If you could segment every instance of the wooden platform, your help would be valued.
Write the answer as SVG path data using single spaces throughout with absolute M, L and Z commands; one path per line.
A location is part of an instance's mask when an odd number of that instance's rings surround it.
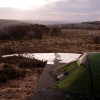
M 67 100 L 67 93 L 64 91 L 59 90 L 55 90 L 50 88 L 49 87 L 56 82 L 57 82 L 57 80 L 52 73 L 52 72 L 55 68 L 64 64 L 65 63 L 59 63 L 59 61 L 55 61 L 54 64 L 50 65 L 52 64 L 47 64 L 46 67 L 45 67 L 41 77 L 40 78 L 40 79 L 34 93 L 33 94 L 32 99 L 30 100 Z

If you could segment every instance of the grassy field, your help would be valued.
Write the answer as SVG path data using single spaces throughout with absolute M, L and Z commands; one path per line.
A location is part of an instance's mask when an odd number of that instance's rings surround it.
M 96 45 L 92 39 L 91 40 L 90 33 L 96 30 L 88 30 L 72 29 L 62 29 L 62 33 L 57 37 L 43 36 L 43 39 L 41 40 L 36 39 L 28 40 L 0 40 L 0 53 L 2 54 L 19 53 L 47 53 L 51 52 L 54 53 L 54 52 L 65 53 L 69 52 L 76 53 L 91 52 L 95 51 L 99 51 L 100 46 L 100 42 L 97 44 Z
M 42 40 L 36 39 L 29 40 L 25 39 L 21 40 L 0 40 L 0 55 L 12 54 L 21 53 L 76 53 L 93 52 L 99 52 L 100 50 L 100 40 L 98 44 L 95 44 L 91 37 L 90 38 L 90 33 L 96 30 L 90 30 L 72 29 L 62 29 L 62 33 L 57 37 L 55 37 L 47 36 L 43 35 L 43 39 Z M 33 93 L 39 79 L 44 67 L 40 67 L 42 68 L 26 69 L 27 73 L 26 72 L 25 78 L 20 78 L 12 80 L 9 80 L 5 83 L 0 83 L 0 100 L 30 100 L 31 97 Z M 0 60 L 0 69 L 5 63 L 10 65 L 17 69 L 22 69 L 18 67 L 20 60 L 23 60 L 19 58 L 17 59 L 12 59 Z
M 31 97 L 36 86 L 41 74 L 42 74 L 43 69 L 45 66 L 46 62 L 44 60 L 44 62 L 39 60 L 26 58 L 20 57 L 8 57 L 6 58 L 1 58 L 0 61 L 1 62 L 0 65 L 0 100 L 30 100 Z

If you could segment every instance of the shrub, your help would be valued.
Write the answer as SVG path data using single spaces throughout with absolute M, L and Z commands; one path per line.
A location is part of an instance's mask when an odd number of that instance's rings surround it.
M 27 72 L 26 70 L 20 70 L 22 71 L 17 70 L 15 76 L 14 74 L 14 78 L 23 77 L 24 78 Z
M 100 33 L 95 31 L 96 32 L 92 32 L 90 35 L 92 39 L 95 43 L 98 43 L 100 39 Z
M 13 79 L 21 77 L 25 77 L 26 71 L 27 70 L 17 70 L 11 66 L 9 65 L 4 65 L 2 69 L 0 71 L 0 82 L 5 82 L 10 79 Z
M 28 68 L 41 67 L 45 67 L 46 61 L 42 61 L 34 59 L 29 59 L 25 60 L 24 59 L 21 63 L 20 61 L 19 67 L 22 68 Z
M 25 74 L 28 72 L 26 70 L 22 70 L 21 69 L 20 74 L 21 77 L 25 77 Z
M 8 77 L 10 79 L 14 78 L 15 73 L 16 75 L 16 71 L 12 66 L 8 65 L 4 65 L 3 68 L 3 73 L 5 73 Z
M 28 25 L 24 25 L 18 24 L 20 25 L 14 25 L 2 28 L 2 30 L 0 30 L 0 39 L 20 39 L 25 38 L 25 36 L 29 39 L 35 38 L 38 39 L 42 39 L 42 34 L 44 29 L 48 29 L 49 31 L 51 30 L 44 25 L 40 25 L 36 24 L 34 25 L 30 24 Z M 32 31 L 34 31 L 34 35 L 33 32 Z M 30 33 L 31 32 L 33 33 Z
M 2 73 L 2 70 L 0 70 L 0 82 L 6 82 L 8 78 L 8 76 L 6 74 Z
M 26 32 L 26 27 L 21 25 L 14 25 L 16 26 L 12 26 L 8 27 L 8 30 L 10 38 L 17 39 L 23 38 L 26 34 L 27 30 Z
M 5 61 L 5 59 L 4 58 L 0 56 L 0 63 L 4 63 Z
M 14 67 L 11 66 L 6 64 L 3 66 L 3 69 L 9 69 L 10 67 L 10 69 Z
M 31 31 L 26 34 L 27 39 L 32 39 L 36 36 L 35 35 L 34 31 Z
M 0 60 L 2 60 L 2 62 L 10 64 L 16 64 L 21 62 L 19 61 L 26 59 L 26 58 L 18 56 L 12 56 L 8 57 L 4 57 L 3 59 L 3 56 Z
M 14 53 L 14 50 L 10 48 L 3 48 L 2 50 L 2 54 L 5 55 Z

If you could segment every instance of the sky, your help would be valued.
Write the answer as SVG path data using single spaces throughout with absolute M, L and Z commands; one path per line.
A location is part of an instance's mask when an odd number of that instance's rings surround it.
M 75 21 L 79 22 L 82 21 L 100 21 L 100 0 L 0 0 L 0 19 L 9 19 L 26 20 L 31 20 L 48 21 L 66 21 L 70 22 Z

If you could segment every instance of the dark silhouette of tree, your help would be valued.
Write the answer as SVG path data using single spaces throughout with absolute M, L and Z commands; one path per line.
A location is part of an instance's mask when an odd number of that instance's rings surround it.
M 53 37 L 59 36 L 60 32 L 61 34 L 61 29 L 56 27 L 54 28 L 53 28 L 51 32 L 51 36 L 55 36 Z
M 42 32 L 45 36 L 46 34 L 46 37 L 50 35 L 50 30 L 47 26 L 43 25 L 39 25 L 39 26 L 42 30 Z
M 43 31 L 41 27 L 37 24 L 35 24 L 34 27 L 34 34 L 35 38 L 40 39 L 42 39 L 42 35 Z
M 31 31 L 26 34 L 27 39 L 31 39 L 35 38 L 35 34 L 34 31 Z
M 10 37 L 10 35 L 8 31 L 8 27 L 3 27 L 0 31 L 0 39 L 9 39 Z
M 2 31 L 0 28 L 0 39 L 23 39 L 21 38 L 27 37 L 29 39 L 35 38 L 38 39 L 42 39 L 42 35 L 46 33 L 47 35 L 50 34 L 50 30 L 47 26 L 43 25 L 35 24 L 28 24 L 26 25 L 15 25 L 3 28 Z
M 18 39 L 23 38 L 26 34 L 27 32 L 24 26 L 18 25 L 14 26 L 10 26 L 8 29 L 9 35 L 10 33 L 10 38 Z

